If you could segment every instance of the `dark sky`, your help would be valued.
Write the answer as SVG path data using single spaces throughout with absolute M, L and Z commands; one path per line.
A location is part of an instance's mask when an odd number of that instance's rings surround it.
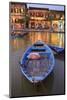
M 50 5 L 46 4 L 48 5 L 44 4 L 27 4 L 27 7 L 31 7 L 44 8 L 49 8 L 51 10 L 55 10 L 64 11 L 64 6 L 58 5 Z

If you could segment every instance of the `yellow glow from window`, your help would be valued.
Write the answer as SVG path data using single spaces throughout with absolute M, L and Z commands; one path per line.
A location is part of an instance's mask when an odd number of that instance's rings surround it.
M 42 17 L 31 17 L 31 19 L 40 20 L 44 20 L 44 18 Z
M 21 8 L 21 12 L 23 13 L 23 8 Z

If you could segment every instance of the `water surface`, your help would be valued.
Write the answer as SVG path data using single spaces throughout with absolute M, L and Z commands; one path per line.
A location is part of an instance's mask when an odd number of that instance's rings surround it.
M 59 56 L 55 57 L 55 67 L 53 73 L 45 80 L 40 83 L 35 85 L 35 84 L 30 83 L 24 76 L 21 72 L 19 62 L 24 53 L 27 48 L 38 40 L 41 40 L 47 44 L 56 45 L 62 47 L 64 47 L 64 37 L 63 39 L 64 35 L 62 34 L 57 34 L 56 36 L 55 32 L 53 35 L 48 35 L 48 33 L 40 32 L 42 33 L 38 32 L 29 32 L 31 33 L 26 33 L 28 34 L 21 38 L 16 38 L 12 39 L 11 37 L 10 42 L 10 95 L 11 97 L 26 96 L 47 95 L 60 94 L 64 94 L 64 59 L 62 55 L 58 57 Z

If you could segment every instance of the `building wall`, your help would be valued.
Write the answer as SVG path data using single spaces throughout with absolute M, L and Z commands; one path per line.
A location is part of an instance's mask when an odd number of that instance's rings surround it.
M 19 34 L 20 33 L 20 29 L 21 30 L 25 28 L 25 24 L 24 20 L 25 16 L 26 4 L 16 3 L 11 3 L 10 10 L 10 20 L 11 30 L 11 34 L 16 34 L 14 33 Z M 17 32 L 14 31 L 16 30 Z M 17 31 L 17 30 L 18 30 L 18 31 Z
M 28 9 L 28 13 L 30 17 L 29 26 L 29 28 L 33 28 L 38 29 L 36 28 L 45 29 L 51 29 L 52 27 L 53 31 L 63 31 L 64 33 L 64 12 L 60 11 L 53 11 L 47 10 L 43 9 L 45 10 L 40 9 L 42 10 L 33 9 L 29 8 L 31 9 Z M 61 26 L 60 24 L 61 22 Z
M 34 10 L 28 9 L 28 11 L 30 18 L 29 24 L 29 28 L 36 28 L 37 29 L 39 27 L 44 28 L 45 23 L 46 21 L 44 20 L 47 20 L 48 12 L 48 10 L 40 10 L 34 9 L 36 10 L 32 9 Z

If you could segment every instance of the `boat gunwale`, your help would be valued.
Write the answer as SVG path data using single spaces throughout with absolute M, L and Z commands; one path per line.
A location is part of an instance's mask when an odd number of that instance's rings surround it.
M 24 58 L 27 53 L 30 53 L 30 51 L 29 51 L 32 47 L 33 46 L 35 45 L 32 45 L 31 47 L 30 45 L 24 53 L 21 59 L 21 63 L 20 61 L 21 65 L 21 67 L 20 68 L 25 77 L 32 83 L 34 83 L 32 80 L 32 76 L 31 79 L 29 79 L 31 78 L 27 76 L 24 72 L 22 67 L 23 63 L 24 62 L 22 62 Z M 53 57 L 53 61 L 54 59 L 53 64 L 53 66 L 52 64 L 50 71 L 49 69 L 48 73 L 45 74 L 45 76 L 43 76 L 42 80 L 43 80 L 47 78 L 53 70 L 55 61 L 54 58 L 53 52 L 51 50 L 49 47 L 49 46 L 46 45 L 46 48 L 47 46 L 50 50 L 49 50 L 51 53 Z M 36 81 L 35 83 L 39 83 L 37 82 L 42 81 L 40 80 Z

